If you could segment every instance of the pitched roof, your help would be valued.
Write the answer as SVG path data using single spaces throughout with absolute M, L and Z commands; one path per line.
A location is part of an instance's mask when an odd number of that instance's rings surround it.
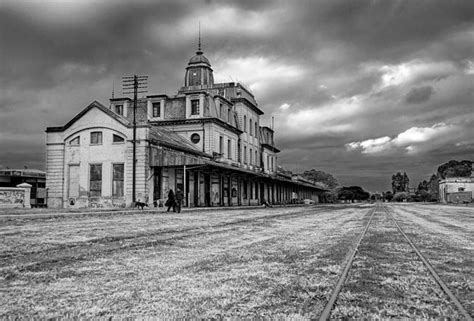
M 66 124 L 64 126 L 52 127 L 47 127 L 46 132 L 61 132 L 65 130 L 71 126 L 89 111 L 94 108 L 97 108 L 113 118 L 129 128 L 132 124 L 124 117 L 115 113 L 103 105 L 99 102 L 95 100 L 75 116 Z
M 211 156 L 201 151 L 191 142 L 185 138 L 178 134 L 169 130 L 163 128 L 159 128 L 155 126 L 150 126 L 149 137 L 151 141 L 155 140 L 161 145 L 167 146 L 171 148 L 193 153 L 194 154 L 209 157 Z

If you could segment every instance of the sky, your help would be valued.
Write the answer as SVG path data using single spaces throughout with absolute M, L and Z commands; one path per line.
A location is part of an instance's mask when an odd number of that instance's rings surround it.
M 116 97 L 121 95 L 121 76 L 137 74 L 149 75 L 149 94 L 175 94 L 183 84 L 185 67 L 197 48 L 199 22 L 204 54 L 211 62 L 216 82 L 239 81 L 251 89 L 265 114 L 260 125 L 270 125 L 274 116 L 275 142 L 280 150 L 278 164 L 295 172 L 313 169 L 331 172 L 342 186 L 359 185 L 372 192 L 390 190 L 392 173 L 407 172 L 412 187 L 433 174 L 439 165 L 450 160 L 474 159 L 474 1 L 381 0 L 271 1 L 209 1 L 41 0 L 0 0 L 0 167 L 45 169 L 45 127 L 63 125 L 95 99 L 107 105 L 114 87 Z

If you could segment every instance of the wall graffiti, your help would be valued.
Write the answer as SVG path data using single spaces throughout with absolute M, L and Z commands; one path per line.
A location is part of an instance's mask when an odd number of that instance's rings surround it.
M 66 207 L 73 208 L 94 208 L 98 209 L 103 208 L 126 208 L 126 203 L 125 198 L 98 197 L 80 197 L 76 198 L 70 198 L 67 200 Z
M 24 189 L 12 188 L 0 188 L 0 207 L 23 207 L 25 195 L 25 193 Z

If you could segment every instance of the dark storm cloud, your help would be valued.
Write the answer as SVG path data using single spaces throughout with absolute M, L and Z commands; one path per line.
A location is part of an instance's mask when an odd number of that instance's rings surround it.
M 43 167 L 44 127 L 64 124 L 94 99 L 107 104 L 114 83 L 116 97 L 121 95 L 120 76 L 137 73 L 150 75 L 150 92 L 172 94 L 182 85 L 184 70 L 197 45 L 197 25 L 200 20 L 203 48 L 218 77 L 228 80 L 227 75 L 252 87 L 260 107 L 267 113 L 261 124 L 270 125 L 271 116 L 275 116 L 277 145 L 282 149 L 279 160 L 284 167 L 297 170 L 315 168 L 334 173 L 344 185 L 366 184 L 368 189 L 384 189 L 393 171 L 411 168 L 417 173 L 429 173 L 449 155 L 469 155 L 469 142 L 474 139 L 463 119 L 471 119 L 474 79 L 472 36 L 474 32 L 474 1 L 375 1 L 371 0 L 277 1 L 126 1 L 100 2 L 93 0 L 64 2 L 6 1 L 0 8 L 0 111 L 0 148 L 9 154 L 0 158 L 0 166 L 20 161 Z M 416 157 L 405 155 L 369 155 L 348 151 L 345 144 L 387 136 L 393 138 L 411 128 L 429 128 L 441 122 L 458 127 L 462 135 L 442 146 L 435 146 Z M 427 158 L 426 162 L 415 160 Z
M 421 87 L 417 87 L 410 90 L 407 94 L 405 100 L 407 103 L 414 104 L 420 103 L 429 100 L 434 91 L 433 87 L 429 86 L 425 86 Z
M 7 44 L 3 50 L 8 63 L 3 65 L 2 76 L 2 83 L 11 86 L 21 86 L 25 88 L 37 88 L 53 86 L 60 82 L 56 75 L 60 70 L 61 66 L 67 63 L 76 64 L 93 71 L 105 68 L 104 72 L 116 69 L 124 69 L 136 67 L 140 60 L 150 64 L 153 60 L 147 56 L 145 50 L 150 44 L 149 35 L 145 31 L 150 22 L 155 20 L 164 23 L 170 23 L 180 15 L 186 12 L 187 7 L 182 3 L 164 3 L 159 6 L 150 7 L 139 3 L 126 5 L 122 4 L 113 8 L 99 6 L 94 15 L 85 15 L 70 24 L 63 22 L 59 23 L 50 20 L 46 17 L 42 19 L 32 19 L 33 13 L 28 13 L 27 9 L 21 10 L 7 7 L 0 10 L 0 18 L 2 22 L 1 41 Z M 170 51 L 160 47 L 162 54 L 166 55 Z

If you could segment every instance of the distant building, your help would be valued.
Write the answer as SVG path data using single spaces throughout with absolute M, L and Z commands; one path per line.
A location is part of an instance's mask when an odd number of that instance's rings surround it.
M 135 112 L 137 125 L 136 162 L 136 199 L 150 204 L 165 199 L 170 189 L 176 191 L 179 187 L 185 194 L 185 206 L 224 206 L 261 204 L 265 200 L 271 203 L 288 203 L 296 193 L 298 200 L 309 199 L 318 200 L 324 189 L 300 178 L 293 178 L 290 172 L 279 169 L 277 156 L 280 151 L 274 144 L 274 129 L 261 125 L 260 117 L 264 114 L 251 92 L 239 83 L 214 83 L 213 71 L 209 62 L 200 47 L 185 69 L 184 84 L 175 95 L 158 94 L 139 98 Z M 132 204 L 133 146 L 133 101 L 128 98 L 111 98 L 109 108 L 95 101 L 89 105 L 64 126 L 47 128 L 47 184 L 49 195 L 48 205 L 55 207 L 123 207 Z
M 439 194 L 440 202 L 445 203 L 461 203 L 472 202 L 473 198 L 474 188 L 474 176 L 470 175 L 473 177 L 459 177 L 447 178 L 440 180 L 439 185 Z
M 31 198 L 30 203 L 32 207 L 46 207 L 46 190 L 45 186 L 46 182 L 46 172 L 40 170 L 32 169 L 0 169 L 0 187 L 15 187 L 20 184 L 27 183 L 31 185 L 31 192 L 30 196 Z

